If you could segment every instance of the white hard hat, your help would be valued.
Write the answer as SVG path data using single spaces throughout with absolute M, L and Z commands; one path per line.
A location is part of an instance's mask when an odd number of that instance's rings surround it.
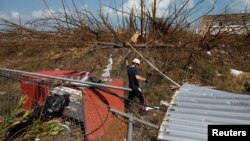
M 134 58 L 132 62 L 138 64 L 140 64 L 140 60 L 136 58 L 135 59 Z

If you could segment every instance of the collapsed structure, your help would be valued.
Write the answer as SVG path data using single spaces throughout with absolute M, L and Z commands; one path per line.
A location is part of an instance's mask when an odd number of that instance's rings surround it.
M 237 34 L 246 34 L 249 32 L 250 28 L 250 13 L 246 13 L 240 14 L 242 13 L 238 13 L 236 14 L 229 14 L 211 15 L 206 15 L 202 17 L 199 30 L 199 33 L 202 35 L 208 32 L 213 35 L 220 33 Z

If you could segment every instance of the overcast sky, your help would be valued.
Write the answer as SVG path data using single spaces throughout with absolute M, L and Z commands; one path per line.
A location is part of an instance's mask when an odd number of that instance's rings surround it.
M 50 12 L 48 9 L 43 1 L 44 0 L 0 0 L 0 18 L 2 18 L 13 21 L 18 21 L 19 17 L 21 17 L 22 21 L 26 21 L 51 15 L 51 12 L 63 11 L 62 0 L 45 0 L 50 9 Z M 120 10 L 121 10 L 123 7 L 124 11 L 129 11 L 132 7 L 137 10 L 139 10 L 140 4 L 140 0 L 100 0 L 102 5 L 102 13 L 109 13 L 109 15 L 117 15 L 116 11 L 112 10 L 104 5 L 115 7 Z M 218 0 L 217 2 L 215 11 L 211 14 L 220 13 L 224 13 L 226 5 L 228 8 L 227 13 L 240 13 L 244 12 L 246 8 L 249 11 L 247 7 L 249 3 L 250 5 L 250 0 Z M 99 11 L 99 0 L 74 0 L 76 6 L 78 10 L 85 8 L 97 14 Z M 157 16 L 159 17 L 166 13 L 165 9 L 171 5 L 175 3 L 179 4 L 183 4 L 186 0 L 157 0 Z M 72 0 L 64 0 L 67 12 L 71 11 L 75 11 Z M 203 0 L 205 1 L 200 7 L 201 11 L 210 8 L 214 0 Z M 188 7 L 192 8 L 198 0 L 189 0 Z M 145 0 L 146 9 L 151 6 L 153 0 Z

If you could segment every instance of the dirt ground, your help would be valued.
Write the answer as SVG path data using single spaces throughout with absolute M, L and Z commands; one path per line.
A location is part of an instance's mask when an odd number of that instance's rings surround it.
M 114 118 L 106 132 L 105 135 L 104 135 L 98 139 L 96 140 L 105 141 L 124 141 L 126 139 L 127 135 L 127 131 L 128 127 L 127 120 L 121 117 L 117 116 L 118 117 Z

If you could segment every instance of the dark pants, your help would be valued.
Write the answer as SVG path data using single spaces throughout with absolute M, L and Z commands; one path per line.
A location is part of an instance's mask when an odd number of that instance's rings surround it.
M 134 98 L 134 97 L 138 97 L 140 101 L 140 106 L 141 104 L 140 109 L 141 110 L 145 110 L 146 101 L 145 97 L 142 93 L 140 89 L 139 91 L 140 88 L 132 88 L 132 91 L 129 92 L 128 100 L 125 101 L 125 106 L 128 107 L 130 103 Z

